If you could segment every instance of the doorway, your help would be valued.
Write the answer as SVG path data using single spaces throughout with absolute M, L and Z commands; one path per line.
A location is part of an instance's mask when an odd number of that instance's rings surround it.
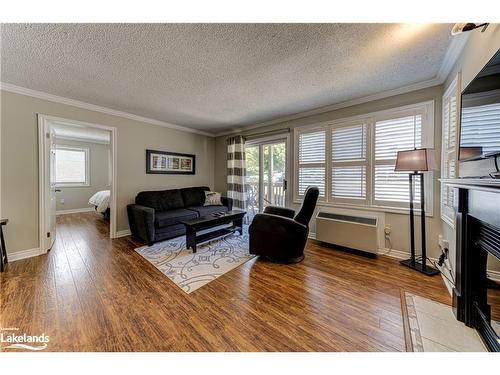
M 39 114 L 38 118 L 39 134 L 39 188 L 40 254 L 45 253 L 51 249 L 56 239 L 57 223 L 60 217 L 55 215 L 72 215 L 81 220 L 88 214 L 109 222 L 102 221 L 101 229 L 109 228 L 109 238 L 116 238 L 116 142 L 117 132 L 115 128 Z
M 287 161 L 288 137 L 282 135 L 276 137 L 246 141 L 245 147 L 246 159 L 246 184 L 248 200 L 248 214 L 251 218 L 257 213 L 262 212 L 269 205 L 285 207 L 288 203 L 287 194 L 287 178 L 288 174 Z

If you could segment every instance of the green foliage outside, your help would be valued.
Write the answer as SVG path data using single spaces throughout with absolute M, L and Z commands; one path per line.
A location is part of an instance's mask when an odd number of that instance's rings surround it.
M 264 155 L 264 174 L 266 177 L 266 173 L 269 169 L 269 161 L 270 163 L 269 153 L 270 147 L 272 147 L 273 157 L 273 162 L 274 172 L 275 176 L 278 172 L 282 176 L 285 170 L 285 143 L 277 143 L 279 144 L 267 145 L 263 147 Z M 246 160 L 247 176 L 252 180 L 255 178 L 256 181 L 258 179 L 259 165 L 259 147 L 257 146 L 246 148 Z

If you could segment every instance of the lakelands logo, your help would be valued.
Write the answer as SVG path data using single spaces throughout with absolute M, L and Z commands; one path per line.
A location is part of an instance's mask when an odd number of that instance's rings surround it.
M 21 334 L 18 333 L 19 329 L 17 328 L 0 328 L 0 339 L 1 349 L 19 349 L 37 351 L 46 349 L 49 342 L 50 341 L 49 336 L 43 333 L 39 335 L 29 335 L 25 333 Z

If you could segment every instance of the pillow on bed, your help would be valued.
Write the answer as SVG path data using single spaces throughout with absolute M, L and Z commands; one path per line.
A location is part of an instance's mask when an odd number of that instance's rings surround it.
M 221 201 L 221 193 L 209 191 L 205 191 L 205 201 L 204 206 L 221 206 L 223 205 Z

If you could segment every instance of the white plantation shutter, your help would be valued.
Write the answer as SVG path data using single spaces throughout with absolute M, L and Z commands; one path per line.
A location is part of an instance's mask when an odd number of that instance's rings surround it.
M 326 165 L 325 161 L 326 141 L 326 130 L 323 129 L 300 133 L 299 137 L 298 154 L 298 167 L 299 171 L 298 182 L 298 195 L 302 197 L 308 186 L 313 185 L 318 187 L 320 192 L 320 197 L 325 197 L 325 177 Z
M 500 103 L 494 103 L 485 105 L 463 108 L 461 122 L 462 126 L 461 143 L 461 147 L 482 147 L 482 152 L 487 153 L 500 150 L 500 125 L 499 121 L 500 113 Z
M 409 200 L 409 180 L 408 173 L 402 172 L 394 172 L 395 163 L 398 151 L 420 148 L 422 144 L 422 114 L 414 114 L 375 122 L 375 160 L 374 183 L 374 200 L 376 205 L 384 205 L 401 206 L 406 207 Z M 420 202 L 420 183 L 417 178 L 415 186 L 415 202 Z
M 382 208 L 399 209 L 407 209 L 409 200 L 409 173 L 393 172 L 398 151 L 410 150 L 416 147 L 434 147 L 434 101 L 411 105 L 324 123 L 309 127 L 298 128 L 294 129 L 295 139 L 295 199 L 299 201 L 308 185 L 316 185 L 320 188 L 322 204 L 331 204 L 349 207 L 371 207 L 378 210 Z M 426 173 L 424 180 L 426 188 L 426 212 L 433 214 L 433 173 Z M 420 201 L 420 182 L 418 177 L 415 182 L 415 200 L 417 209 Z M 449 169 L 453 170 L 455 164 L 449 163 Z
M 375 148 L 375 160 L 396 160 L 397 152 L 421 147 L 422 136 L 422 116 L 419 114 L 380 121 L 376 121 Z
M 367 170 L 367 129 L 366 124 L 358 124 L 354 125 L 332 128 L 331 135 L 331 164 L 332 168 L 331 173 L 331 196 L 333 200 L 354 199 L 359 201 L 366 200 Z
M 457 77 L 455 79 L 445 93 L 443 97 L 442 132 L 441 178 L 447 179 L 456 177 L 457 153 L 457 131 L 458 109 L 457 100 L 459 94 L 457 90 Z M 443 220 L 453 227 L 455 218 L 453 205 L 454 199 L 454 189 L 448 185 L 441 183 L 440 199 L 441 217 Z

